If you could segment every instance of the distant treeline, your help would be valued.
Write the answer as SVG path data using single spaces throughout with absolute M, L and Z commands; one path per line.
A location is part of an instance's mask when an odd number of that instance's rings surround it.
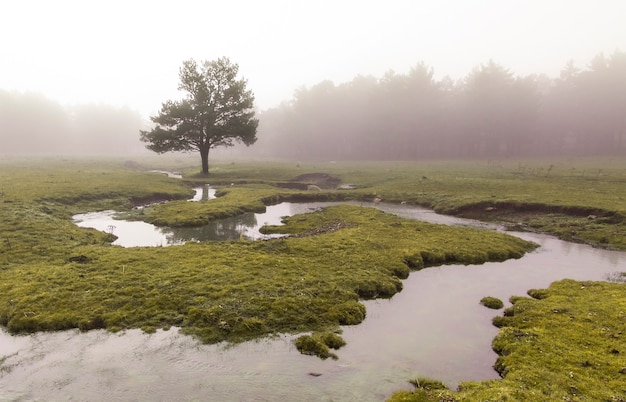
M 421 62 L 406 74 L 387 73 L 381 78 L 358 76 L 350 82 L 339 85 L 324 81 L 312 87 L 298 90 L 292 100 L 260 114 L 259 141 L 247 153 L 298 159 L 320 159 L 333 160 L 356 159 L 413 159 L 437 157 L 496 157 L 542 155 L 626 155 L 626 53 L 616 52 L 609 57 L 597 55 L 585 69 L 577 69 L 570 61 L 556 80 L 540 74 L 517 78 L 505 68 L 491 61 L 474 69 L 463 79 L 456 82 L 447 77 L 438 81 L 433 78 L 433 69 Z
M 12 92 L 0 90 L 0 155 L 121 155 L 145 151 L 144 146 L 139 140 L 139 131 L 143 125 L 142 118 L 139 113 L 125 107 L 115 107 L 103 104 L 86 104 L 66 107 L 39 94 Z
M 291 100 L 259 114 L 258 142 L 249 148 L 229 150 L 216 149 L 216 156 L 274 157 L 302 160 L 407 160 L 429 158 L 547 156 L 626 155 L 626 53 L 617 51 L 610 56 L 598 55 L 583 70 L 567 63 L 557 79 L 538 74 L 518 77 L 492 61 L 477 67 L 461 80 L 446 78 L 434 80 L 434 69 L 420 62 L 406 74 L 389 72 L 381 78 L 358 76 L 349 82 L 336 85 L 327 80 L 312 87 L 298 89 Z M 121 155 L 146 151 L 139 139 L 139 132 L 146 124 L 138 113 L 128 108 L 120 108 L 102 104 L 91 104 L 66 107 L 37 94 L 0 91 L 0 154 L 58 155 L 62 154 L 101 155 L 112 154 Z

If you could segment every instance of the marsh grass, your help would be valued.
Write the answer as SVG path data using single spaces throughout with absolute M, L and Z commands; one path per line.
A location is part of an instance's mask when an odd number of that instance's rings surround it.
M 503 301 L 498 298 L 488 296 L 486 297 L 485 297 L 480 300 L 480 304 L 488 308 L 493 309 L 500 309 L 504 307 Z
M 287 232 L 298 232 L 342 218 L 350 227 L 321 235 L 254 242 L 250 241 L 197 243 L 165 248 L 120 248 L 101 243 L 106 237 L 94 238 L 96 231 L 77 229 L 74 244 L 61 241 L 46 247 L 54 250 L 54 258 L 32 257 L 27 264 L 11 264 L 0 272 L 0 323 L 13 333 L 74 328 L 88 329 L 105 327 L 112 330 L 128 328 L 162 328 L 177 326 L 209 343 L 225 340 L 237 342 L 277 332 L 293 333 L 361 323 L 367 313 L 359 298 L 390 297 L 402 289 L 401 279 L 408 275 L 409 269 L 405 262 L 407 254 L 420 255 L 421 248 L 436 249 L 452 261 L 472 263 L 488 261 L 491 254 L 504 258 L 518 257 L 535 246 L 519 239 L 496 233 L 464 228 L 454 228 L 409 221 L 368 208 L 340 205 L 319 212 L 297 216 L 286 224 Z M 3 251 L 7 262 L 18 250 Z M 453 245 L 462 239 L 462 247 Z
M 262 191 L 255 197 L 266 205 L 281 201 L 308 201 L 357 200 L 372 201 L 375 197 L 387 202 L 413 204 L 432 208 L 437 212 L 506 223 L 516 230 L 530 230 L 551 233 L 564 240 L 587 243 L 597 247 L 626 250 L 626 161 L 618 158 L 590 159 L 573 159 L 494 161 L 447 161 L 346 163 L 301 163 L 297 168 L 293 163 L 258 163 L 215 164 L 208 180 L 214 185 L 243 187 L 249 192 L 254 185 L 274 193 L 270 196 Z M 354 190 L 311 192 L 289 192 L 276 186 L 277 182 L 287 182 L 301 175 L 321 172 L 357 186 Z M 202 210 L 197 216 L 209 217 L 208 212 Z M 167 224 L 177 219 L 174 212 Z M 251 202 L 247 195 L 242 204 Z M 191 217 L 186 221 L 193 222 Z
M 458 161 L 339 163 L 282 163 L 278 162 L 236 163 L 213 163 L 209 177 L 194 177 L 193 160 L 161 159 L 159 163 L 185 174 L 183 180 L 174 180 L 145 170 L 158 167 L 153 159 L 139 163 L 143 170 L 134 171 L 125 167 L 122 161 L 52 161 L 45 171 L 33 168 L 33 163 L 0 163 L 4 174 L 0 176 L 1 199 L 7 201 L 19 199 L 50 199 L 84 210 L 96 208 L 126 210 L 134 203 L 156 199 L 186 199 L 192 194 L 190 186 L 208 182 L 218 188 L 221 200 L 210 203 L 187 203 L 183 201 L 156 206 L 137 218 L 159 225 L 176 226 L 199 226 L 210 220 L 248 212 L 259 212 L 264 206 L 284 201 L 325 201 L 358 200 L 371 201 L 376 197 L 388 202 L 413 204 L 433 208 L 437 212 L 506 223 L 516 230 L 530 230 L 551 233 L 564 240 L 587 243 L 598 247 L 626 250 L 626 161 L 619 159 L 590 159 L 497 161 Z M 327 174 L 345 183 L 356 184 L 355 190 L 310 192 L 288 190 L 277 185 L 314 172 Z
M 310 335 L 303 335 L 297 338 L 295 341 L 296 348 L 303 354 L 314 355 L 324 360 L 330 358 L 337 360 L 338 356 L 334 353 L 330 352 L 330 348 L 336 350 L 346 345 L 346 343 L 341 336 L 336 333 L 327 331 L 325 332 L 315 332 Z
M 415 204 L 432 208 L 441 213 L 505 222 L 515 227 L 551 233 L 566 240 L 586 243 L 605 248 L 626 249 L 626 161 L 622 159 L 597 159 L 508 161 L 434 161 L 419 163 L 394 163 L 344 164 L 340 163 L 303 166 L 308 171 L 321 170 L 339 178 L 345 183 L 355 183 L 358 189 L 350 191 L 352 197 L 363 200 L 371 200 L 376 197 L 388 202 Z M 550 175 L 536 173 L 550 169 Z
M 458 391 L 398 392 L 388 400 L 393 401 L 452 400 L 458 401 L 491 400 L 528 401 L 542 400 L 597 401 L 620 401 L 626 399 L 626 358 L 624 337 L 626 333 L 626 285 L 613 283 L 563 280 L 554 283 L 547 289 L 531 291 L 537 298 L 518 297 L 514 299 L 515 304 L 496 321 L 501 329 L 492 344 L 499 356 L 495 367 L 503 379 L 480 382 L 468 382 L 460 384 Z
M 602 246 L 620 248 L 624 237 L 624 163 L 602 168 L 602 174 L 586 175 L 572 174 L 567 167 L 556 164 L 548 176 L 528 174 L 516 167 L 502 167 L 480 162 L 442 163 L 303 164 L 263 163 L 213 164 L 209 178 L 196 178 L 184 162 L 172 162 L 167 166 L 185 174 L 182 181 L 146 171 L 157 167 L 152 160 L 131 169 L 122 161 L 49 160 L 0 162 L 0 323 L 14 334 L 46 330 L 105 328 L 112 331 L 135 327 L 151 332 L 159 328 L 179 327 L 205 342 L 237 342 L 279 332 L 294 333 L 335 330 L 339 325 L 360 324 L 366 313 L 360 298 L 390 297 L 402 289 L 402 280 L 412 270 L 448 263 L 474 264 L 520 257 L 535 246 L 516 238 L 485 230 L 441 226 L 409 221 L 372 209 L 345 205 L 288 218 L 284 227 L 265 227 L 264 231 L 290 233 L 290 237 L 279 240 L 194 243 L 168 248 L 124 248 L 111 246 L 113 235 L 75 226 L 71 221 L 72 214 L 112 208 L 160 225 L 194 226 L 215 218 L 262 210 L 264 206 L 282 201 L 372 200 L 375 196 L 389 202 L 403 202 L 433 207 L 440 211 L 468 214 L 477 208 L 497 208 L 507 203 L 523 206 L 530 203 L 559 206 L 558 219 L 580 219 L 569 212 L 597 212 L 597 219 L 585 219 L 574 241 L 605 231 L 612 234 Z M 324 172 L 356 186 L 354 190 L 303 191 L 275 186 L 306 173 Z M 218 199 L 196 203 L 184 201 L 201 180 L 218 185 Z M 179 200 L 135 211 L 131 208 L 140 201 Z

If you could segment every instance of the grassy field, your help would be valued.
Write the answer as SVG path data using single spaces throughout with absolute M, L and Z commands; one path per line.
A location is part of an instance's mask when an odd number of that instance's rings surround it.
M 584 243 L 603 248 L 626 250 L 626 160 L 618 158 L 588 159 L 501 161 L 448 161 L 353 163 L 322 163 L 298 166 L 284 163 L 234 165 L 226 164 L 213 168 L 215 184 L 237 182 L 237 177 L 264 183 L 292 178 L 299 174 L 314 171 L 324 172 L 341 179 L 342 183 L 357 184 L 357 189 L 341 196 L 367 200 L 377 197 L 386 202 L 415 204 L 431 208 L 441 213 L 505 223 L 518 230 L 547 232 L 565 240 Z
M 49 330 L 106 328 L 113 331 L 128 328 L 141 328 L 147 331 L 176 326 L 206 342 L 239 341 L 280 332 L 335 331 L 339 325 L 358 324 L 367 314 L 359 299 L 391 296 L 402 289 L 402 280 L 413 269 L 453 262 L 469 264 L 520 257 L 534 246 L 530 243 L 494 232 L 441 226 L 409 221 L 368 208 L 343 205 L 289 219 L 284 230 L 295 235 L 290 238 L 259 242 L 249 241 L 196 243 L 164 248 L 123 248 L 110 245 L 113 235 L 75 226 L 70 220 L 73 213 L 112 208 L 126 212 L 133 217 L 157 223 L 183 226 L 200 224 L 211 219 L 264 208 L 264 204 L 285 199 L 321 199 L 364 196 L 349 192 L 300 190 L 278 187 L 275 179 L 266 174 L 250 175 L 239 173 L 241 180 L 235 185 L 226 185 L 217 199 L 206 202 L 173 201 L 136 211 L 131 208 L 134 204 L 151 200 L 188 198 L 197 179 L 190 175 L 188 180 L 169 179 L 164 175 L 131 168 L 121 161 L 48 161 L 44 170 L 25 163 L 4 164 L 0 178 L 2 193 L 0 263 L 0 323 L 13 333 Z M 299 171 L 295 167 L 292 174 L 277 175 L 281 181 Z M 234 177 L 227 172 L 222 179 L 231 182 Z M 339 223 L 338 231 L 325 229 Z
M 137 327 L 149 332 L 174 325 L 208 343 L 223 341 L 237 342 L 282 332 L 306 334 L 296 344 L 302 352 L 334 357 L 328 350 L 344 344 L 336 332 L 340 325 L 359 324 L 367 314 L 360 299 L 391 296 L 402 289 L 402 280 L 413 270 L 448 263 L 476 264 L 520 257 L 535 245 L 492 231 L 434 225 L 406 220 L 369 208 L 343 205 L 285 219 L 286 227 L 264 227 L 265 232 L 291 233 L 288 238 L 265 241 L 208 242 L 169 247 L 127 249 L 110 245 L 115 236 L 72 224 L 72 214 L 114 208 L 129 217 L 167 226 L 197 226 L 214 219 L 262 209 L 267 205 L 283 201 L 378 200 L 431 207 L 439 212 L 502 222 L 518 229 L 540 231 L 599 247 L 626 250 L 626 161 L 605 159 L 542 161 L 432 161 L 417 163 L 290 163 L 284 162 L 214 163 L 208 179 L 197 175 L 196 159 L 152 158 L 131 163 L 123 160 L 0 160 L 0 324 L 12 333 L 102 328 L 114 331 Z M 464 385 L 460 394 L 441 389 L 448 401 L 474 399 L 522 400 L 511 387 L 534 389 L 535 374 L 515 377 L 512 373 L 552 366 L 535 355 L 513 353 L 518 339 L 564 342 L 558 335 L 509 337 L 516 329 L 519 306 L 535 306 L 536 318 L 548 322 L 554 316 L 540 304 L 566 296 L 580 305 L 612 306 L 625 285 L 588 283 L 596 292 L 576 292 L 576 286 L 556 287 L 545 294 L 561 295 L 537 300 L 520 299 L 506 317 L 496 322 L 504 328 L 494 347 L 503 355 L 498 364 L 506 380 Z M 586 366 L 575 372 L 575 388 L 586 391 L 608 380 L 602 353 L 590 347 Z M 194 185 L 206 182 L 218 188 L 218 198 L 207 202 L 187 202 Z M 395 400 L 434 400 L 428 388 L 437 388 L 436 382 L 421 380 L 415 382 L 429 385 L 411 393 L 396 394 Z M 595 325 L 623 326 L 623 316 L 602 318 L 589 312 L 582 321 Z M 562 394 L 561 384 L 543 389 L 547 401 Z M 171 179 L 150 169 L 163 169 L 181 172 L 184 179 Z M 136 211 L 132 206 L 158 200 L 171 200 Z M 349 190 L 334 190 L 336 184 L 352 184 Z M 577 400 L 577 391 L 568 392 L 569 400 Z M 584 386 L 586 375 L 598 375 Z M 610 331 L 623 343 L 617 329 Z M 611 387 L 614 396 L 624 392 Z

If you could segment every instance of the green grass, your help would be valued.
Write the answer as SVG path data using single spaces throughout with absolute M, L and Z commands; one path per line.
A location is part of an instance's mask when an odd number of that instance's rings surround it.
M 295 342 L 296 347 L 301 353 L 309 355 L 314 355 L 324 360 L 330 357 L 335 360 L 337 360 L 338 356 L 330 351 L 330 349 L 339 349 L 347 344 L 338 334 L 331 332 L 315 332 L 310 335 L 303 335 L 297 338 Z
M 112 235 L 78 227 L 71 222 L 72 214 L 112 208 L 136 218 L 162 225 L 195 226 L 215 218 L 262 210 L 265 205 L 285 201 L 381 200 L 427 206 L 442 212 L 510 223 L 515 228 L 549 232 L 562 238 L 607 248 L 626 249 L 626 160 L 592 160 L 497 162 L 484 161 L 362 164 L 213 163 L 209 178 L 196 177 L 195 161 L 150 159 L 130 168 L 121 160 L 0 161 L 0 324 L 13 333 L 103 328 L 113 331 L 136 327 L 148 332 L 175 326 L 205 342 L 237 342 L 277 333 L 332 333 L 341 325 L 359 324 L 366 315 L 361 299 L 391 296 L 402 289 L 402 281 L 410 271 L 447 263 L 477 264 L 519 257 L 535 246 L 516 238 L 489 231 L 434 225 L 406 220 L 372 209 L 344 205 L 288 218 L 284 227 L 266 227 L 263 231 L 290 233 L 289 238 L 266 241 L 212 242 L 162 248 L 124 248 L 111 246 Z M 619 302 L 624 284 L 587 284 L 595 292 L 584 292 L 572 285 L 528 292 L 537 299 L 514 298 L 515 305 L 494 321 L 503 331 L 494 346 L 502 355 L 496 366 L 506 377 L 501 381 L 464 384 L 459 393 L 437 389 L 437 395 L 460 400 L 488 400 L 561 399 L 589 395 L 609 400 L 624 391 L 612 386 L 624 376 L 606 376 L 614 367 L 610 357 L 623 366 L 623 318 L 609 315 L 625 309 Z M 295 176 L 317 172 L 326 173 L 357 186 L 355 190 L 302 191 L 291 185 Z M 549 385 L 537 387 L 535 382 L 571 363 L 545 363 L 528 348 L 516 355 L 520 341 L 547 343 L 540 348 L 551 359 L 574 359 L 573 378 L 551 377 Z M 219 188 L 219 198 L 206 202 L 193 203 L 181 201 L 192 196 L 192 187 L 205 181 Z M 573 316 L 577 334 L 541 329 L 553 319 Z M 171 179 L 147 170 L 161 167 L 185 173 L 184 180 Z M 393 398 L 430 398 L 433 391 L 423 386 L 414 393 L 403 393 Z M 134 212 L 135 203 L 166 199 L 173 201 Z M 583 342 L 584 357 L 567 345 Z M 606 353 L 608 342 L 615 342 L 620 353 Z M 562 300 L 568 300 L 567 313 L 554 315 L 564 309 Z M 602 337 L 602 328 L 611 328 L 611 336 Z M 546 304 L 561 300 L 561 307 Z
M 69 206 L 84 211 L 97 206 L 102 207 L 131 208 L 134 203 L 142 203 L 153 200 L 190 198 L 194 194 L 189 186 L 179 180 L 168 179 L 166 175 L 131 169 L 125 166 L 122 160 L 105 159 L 101 160 L 53 159 L 43 159 L 41 160 L 11 161 L 0 161 L 0 202 L 7 203 L 38 201 L 49 201 Z
M 0 321 L 12 334 L 46 330 L 107 328 L 114 331 L 127 328 L 141 328 L 146 331 L 177 326 L 205 342 L 240 341 L 278 332 L 322 331 L 361 322 L 366 316 L 360 298 L 389 297 L 399 291 L 410 270 L 451 262 L 466 264 L 520 257 L 535 246 L 516 238 L 496 233 L 411 222 L 376 210 L 344 205 L 291 218 L 281 230 L 299 235 L 272 241 L 211 242 L 164 248 L 125 248 L 110 246 L 113 236 L 90 229 L 79 228 L 70 221 L 72 214 L 93 209 L 115 208 L 154 223 L 193 225 L 215 218 L 264 208 L 264 204 L 289 199 L 328 199 L 356 197 L 348 192 L 306 192 L 275 187 L 254 177 L 247 178 L 255 183 L 226 186 L 218 199 L 199 203 L 175 201 L 131 213 L 135 200 L 187 198 L 190 194 L 190 184 L 158 174 L 127 168 L 122 161 L 51 161 L 43 172 L 32 164 L 15 163 L 3 165 L 0 181 L 2 202 L 0 232 Z M 323 229 L 338 221 L 346 223 L 337 230 Z
M 261 211 L 263 206 L 283 201 L 303 201 L 372 200 L 376 197 L 388 202 L 413 204 L 434 208 L 437 212 L 506 223 L 516 230 L 529 230 L 550 233 L 564 240 L 587 243 L 597 247 L 626 250 L 626 161 L 621 159 L 585 159 L 498 161 L 431 161 L 423 162 L 317 163 L 299 164 L 284 162 L 226 163 L 214 162 L 209 178 L 196 176 L 195 159 L 161 159 L 147 159 L 138 163 L 145 171 L 137 171 L 124 167 L 124 161 L 44 160 L 40 169 L 36 168 L 33 161 L 0 163 L 0 201 L 11 202 L 22 200 L 43 199 L 71 206 L 71 212 L 110 208 L 127 211 L 134 203 L 156 199 L 184 199 L 192 196 L 191 185 L 207 182 L 218 188 L 220 197 L 212 203 L 188 203 L 181 201 L 148 208 L 137 218 L 160 225 L 179 226 L 198 226 L 210 220 L 252 211 Z M 357 184 L 356 190 L 311 192 L 291 190 L 279 185 L 292 183 L 297 176 L 314 172 L 330 174 L 345 183 Z M 174 180 L 145 170 L 161 167 L 183 172 L 184 180 Z
M 618 283 L 563 281 L 554 282 L 548 289 L 528 293 L 538 295 L 540 299 L 521 297 L 513 298 L 514 305 L 506 310 L 503 317 L 497 317 L 496 323 L 502 329 L 493 342 L 493 349 L 500 355 L 494 367 L 503 377 L 499 380 L 460 383 L 458 391 L 417 389 L 413 392 L 402 391 L 394 394 L 389 401 L 523 401 L 626 401 L 626 343 L 624 339 L 626 332 L 626 285 Z
M 340 205 L 317 213 L 294 216 L 295 228 L 288 221 L 287 232 L 294 232 L 336 221 L 339 217 L 348 223 L 344 229 L 317 235 L 265 241 L 193 243 L 175 247 L 127 249 L 107 246 L 106 235 L 90 230 L 76 229 L 73 244 L 63 237 L 53 245 L 48 237 L 40 255 L 32 253 L 28 263 L 17 263 L 16 256 L 24 252 L 16 246 L 2 252 L 4 268 L 0 272 L 0 323 L 13 333 L 74 328 L 87 329 L 105 327 L 114 330 L 126 328 L 161 328 L 180 325 L 185 332 L 196 335 L 205 342 L 240 341 L 272 333 L 322 330 L 361 322 L 366 315 L 358 298 L 390 297 L 402 289 L 401 279 L 409 275 L 408 259 L 415 260 L 419 267 L 449 262 L 474 263 L 520 257 L 534 245 L 516 238 L 496 233 L 464 228 L 455 228 L 409 221 L 368 208 Z M 441 260 L 425 261 L 419 260 L 424 251 L 440 254 Z
M 622 159 L 588 159 L 573 159 L 496 161 L 435 161 L 413 162 L 329 163 L 281 163 L 277 162 L 251 163 L 214 163 L 208 179 L 194 176 L 195 168 L 183 169 L 189 182 L 205 180 L 219 187 L 227 197 L 221 206 L 186 205 L 187 210 L 176 204 L 162 206 L 146 219 L 161 224 L 174 225 L 201 224 L 207 220 L 243 210 L 254 211 L 264 205 L 284 201 L 329 200 L 372 200 L 376 197 L 388 202 L 413 204 L 432 208 L 438 212 L 485 220 L 502 222 L 517 230 L 529 230 L 550 233 L 565 240 L 590 244 L 597 247 L 626 250 L 626 161 Z M 312 192 L 292 191 L 276 186 L 281 183 L 290 183 L 296 176 L 314 172 L 326 173 L 357 186 L 356 190 Z
M 500 309 L 504 307 L 503 301 L 497 298 L 493 297 L 486 296 L 488 297 L 485 297 L 480 300 L 480 304 L 483 305 L 488 308 L 493 309 Z

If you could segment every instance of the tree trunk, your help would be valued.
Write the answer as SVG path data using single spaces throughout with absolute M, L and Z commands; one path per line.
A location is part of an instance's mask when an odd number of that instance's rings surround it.
M 200 149 L 200 151 L 202 162 L 202 174 L 208 176 L 209 172 L 209 165 L 208 161 L 209 151 L 209 147 L 205 148 L 207 149 Z

